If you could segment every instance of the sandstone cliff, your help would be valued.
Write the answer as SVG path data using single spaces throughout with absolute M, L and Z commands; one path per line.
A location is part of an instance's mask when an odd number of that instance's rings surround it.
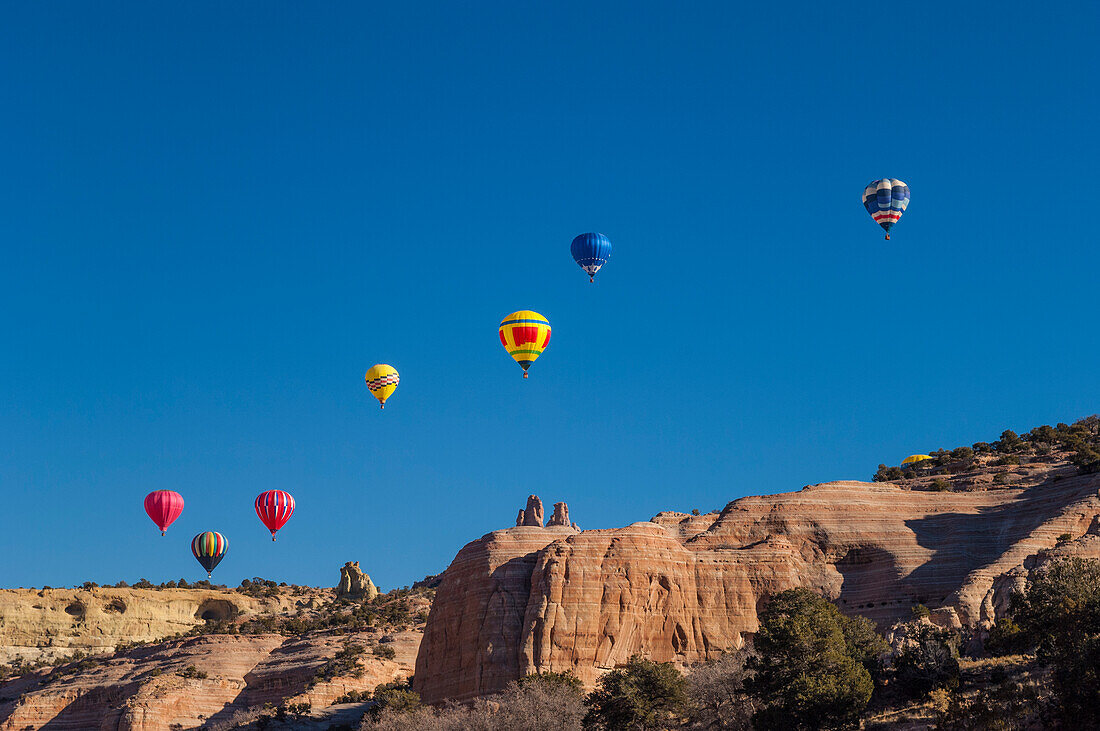
M 381 596 L 357 564 L 349 563 L 341 570 L 341 584 L 336 590 L 278 586 L 273 582 L 254 582 L 237 590 L 160 589 L 14 590 L 0 592 L 0 636 L 6 656 L 23 659 L 10 667 L 0 662 L 0 680 L 13 671 L 20 676 L 0 683 L 0 729 L 54 728 L 61 729 L 111 728 L 157 731 L 175 728 L 237 728 L 279 707 L 307 704 L 313 712 L 294 721 L 324 728 L 333 722 L 358 722 L 366 695 L 379 684 L 407 678 L 412 671 L 433 590 L 397 590 Z M 332 706 L 340 697 L 350 693 L 358 699 L 355 706 Z M 28 670 L 28 664 L 52 661 L 54 666 Z M 150 643 L 143 646 L 116 649 L 134 643 Z M 71 658 L 70 662 L 58 665 L 57 658 Z
M 885 483 L 837 482 L 806 487 L 799 492 L 735 500 L 719 514 L 697 516 L 668 512 L 621 529 L 576 531 L 570 528 L 525 525 L 488 534 L 463 548 L 443 575 L 417 660 L 413 686 L 427 702 L 469 698 L 501 689 L 510 680 L 530 672 L 571 670 L 590 686 L 601 673 L 637 654 L 686 666 L 740 646 L 746 633 L 755 632 L 758 605 L 771 593 L 804 585 L 836 601 L 844 611 L 863 614 L 883 624 L 908 616 L 915 603 L 933 607 L 933 619 L 942 625 L 985 627 L 1005 608 L 1012 589 L 1021 585 L 1035 565 L 1056 555 L 1100 556 L 1100 475 L 1078 476 L 1075 467 L 1057 462 L 1006 469 L 1001 487 L 979 466 L 962 478 L 971 489 L 959 492 L 929 492 L 930 479 L 901 486 Z
M 17 657 L 31 662 L 69 656 L 76 650 L 94 653 L 113 651 L 118 644 L 154 641 L 186 631 L 207 621 L 290 613 L 312 596 L 323 597 L 326 590 L 310 590 L 309 596 L 292 596 L 288 593 L 273 597 L 257 598 L 227 590 L 96 588 L 90 589 L 0 590 L 0 663 L 9 663 Z

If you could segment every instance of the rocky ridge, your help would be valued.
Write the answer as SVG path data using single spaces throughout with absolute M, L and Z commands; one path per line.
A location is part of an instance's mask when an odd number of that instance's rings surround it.
M 315 722 L 324 728 L 333 717 L 334 702 L 349 694 L 358 699 L 380 684 L 402 680 L 411 675 L 432 590 L 397 590 L 381 596 L 367 596 L 374 583 L 351 562 L 342 569 L 341 588 L 278 587 L 274 582 L 253 583 L 237 590 L 141 589 L 12 590 L 0 593 L 0 634 L 7 653 L 32 661 L 71 656 L 71 662 L 27 672 L 0 684 L 0 729 L 52 728 L 63 729 L 111 728 L 156 731 L 179 728 L 237 728 L 256 721 L 265 708 L 299 708 L 298 728 Z M 349 713 L 355 721 L 363 712 L 359 699 Z M 361 591 L 339 593 L 344 582 Z
M 809 486 L 797 492 L 735 500 L 718 513 L 700 515 L 666 512 L 623 528 L 585 531 L 527 522 L 536 498 L 529 499 L 522 525 L 488 534 L 462 548 L 442 577 L 417 660 L 413 686 L 427 702 L 462 700 L 498 691 L 512 679 L 537 671 L 573 671 L 590 687 L 601 674 L 637 654 L 687 667 L 739 646 L 757 628 L 757 609 L 772 593 L 804 585 L 836 601 L 843 611 L 867 616 L 884 627 L 909 615 L 914 604 L 930 606 L 933 621 L 944 626 L 972 628 L 976 643 L 1037 565 L 1059 556 L 1100 557 L 1100 474 L 1079 474 L 1066 454 L 1050 453 L 1023 465 L 1002 464 L 987 456 L 970 458 L 963 471 L 949 476 L 957 491 L 938 474 L 916 475 L 903 483 L 835 482 Z

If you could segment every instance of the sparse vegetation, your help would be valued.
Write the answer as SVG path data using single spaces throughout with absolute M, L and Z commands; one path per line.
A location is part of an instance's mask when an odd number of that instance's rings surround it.
M 383 659 L 394 659 L 396 656 L 396 651 L 388 645 L 379 644 L 373 647 L 372 650 L 372 654 Z
M 994 467 L 1012 467 L 1026 463 L 1048 463 L 1057 459 L 1066 459 L 1078 468 L 1080 474 L 1100 473 L 1100 417 L 1093 415 L 1068 425 L 1060 422 L 1055 428 L 1048 425 L 1036 427 L 1022 435 L 1010 430 L 1003 431 L 999 439 L 993 442 L 975 442 L 972 447 L 958 447 L 949 451 L 940 449 L 928 453 L 932 458 L 906 467 L 879 465 L 872 479 L 879 482 L 896 482 L 933 474 L 951 475 L 967 471 L 979 464 Z M 951 482 L 944 480 L 951 487 L 943 489 L 941 481 L 937 479 L 930 488 L 936 490 L 952 489 Z M 995 484 L 1007 484 L 1008 478 L 1003 474 L 995 477 Z
M 209 676 L 206 671 L 199 670 L 195 665 L 190 665 L 184 669 L 176 672 L 176 675 L 184 678 L 195 679 L 205 679 Z
M 331 659 L 321 666 L 309 683 L 311 687 L 319 683 L 330 681 L 337 677 L 344 676 L 362 677 L 364 671 L 359 661 L 365 652 L 364 645 L 348 643 Z

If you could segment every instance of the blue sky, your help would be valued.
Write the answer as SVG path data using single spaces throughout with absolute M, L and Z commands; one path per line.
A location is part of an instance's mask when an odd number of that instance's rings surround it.
M 887 10 L 813 3 L 658 2 L 538 3 L 23 3 L 9 7 L 0 34 L 0 254 L 0 551 L 0 587 L 204 577 L 187 544 L 198 530 L 223 531 L 231 550 L 214 577 L 233 586 L 246 576 L 332 586 L 344 561 L 357 560 L 386 589 L 443 569 L 463 543 L 511 523 L 529 493 L 567 503 L 582 528 L 621 526 L 665 510 L 715 509 L 742 495 L 782 492 L 833 479 L 869 479 L 878 463 L 1100 412 L 1096 296 L 1097 99 L 1096 5 L 1040 7 L 1032 3 L 911 3 Z M 525 382 L 496 337 L 502 316 L 528 307 L 550 318 L 554 339 Z M 908 182 L 913 202 L 888 243 L 859 203 L 865 183 L 888 175 Z M 255 493 L 272 487 L 292 491 L 299 509 L 273 545 L 251 508 Z M 611 236 L 615 254 L 592 286 L 568 254 L 572 236 L 592 229 Z M 187 509 L 163 540 L 141 510 L 144 493 L 161 487 L 184 493 Z M 402 385 L 382 413 L 361 380 L 376 361 L 397 366 Z

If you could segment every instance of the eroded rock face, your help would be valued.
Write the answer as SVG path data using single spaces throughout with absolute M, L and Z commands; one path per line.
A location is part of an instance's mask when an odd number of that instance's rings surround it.
M 651 520 L 618 529 L 577 532 L 570 528 L 525 526 L 493 532 L 463 548 L 444 574 L 427 625 L 414 676 L 414 687 L 428 703 L 495 692 L 513 679 L 532 672 L 572 670 L 589 686 L 605 671 L 635 654 L 684 666 L 741 646 L 745 635 L 757 629 L 757 607 L 772 593 L 804 585 L 836 601 L 843 611 L 865 615 L 884 626 L 908 616 L 918 602 L 933 608 L 933 621 L 944 626 L 986 627 L 1006 606 L 1012 590 L 1021 587 L 1034 567 L 1061 555 L 1100 556 L 1100 476 L 1071 476 L 1064 470 L 1053 480 L 1037 474 L 1025 487 L 953 493 L 908 490 L 884 483 L 838 482 L 806 487 L 800 492 L 735 500 L 719 514 L 662 513 Z M 1067 532 L 1073 540 L 1057 542 Z
M 354 599 L 372 599 L 378 595 L 379 591 L 368 575 L 362 572 L 358 561 L 348 562 L 341 568 L 341 576 L 339 584 L 336 590 L 338 597 Z
M 85 670 L 50 681 L 46 669 L 0 685 L 0 729 L 50 728 L 79 730 L 108 728 L 138 731 L 158 731 L 205 726 L 231 728 L 255 716 L 255 710 L 265 705 L 309 703 L 315 709 L 324 708 L 349 691 L 369 692 L 379 685 L 409 676 L 420 639 L 419 631 L 395 632 L 388 646 L 396 650 L 394 659 L 384 659 L 365 652 L 357 669 L 321 682 L 313 682 L 319 670 L 350 642 L 366 646 L 378 644 L 381 632 L 363 632 L 340 636 L 324 633 L 289 638 L 281 635 L 210 635 L 130 650 L 101 660 Z
M 113 651 L 120 642 L 151 642 L 186 631 L 206 621 L 228 619 L 243 615 L 257 616 L 267 614 L 292 612 L 297 599 L 288 596 L 256 598 L 231 591 L 196 589 L 168 589 L 158 590 L 98 587 L 93 589 L 0 590 L 0 663 L 8 663 L 19 656 L 29 662 L 67 657 L 77 650 L 92 653 Z

